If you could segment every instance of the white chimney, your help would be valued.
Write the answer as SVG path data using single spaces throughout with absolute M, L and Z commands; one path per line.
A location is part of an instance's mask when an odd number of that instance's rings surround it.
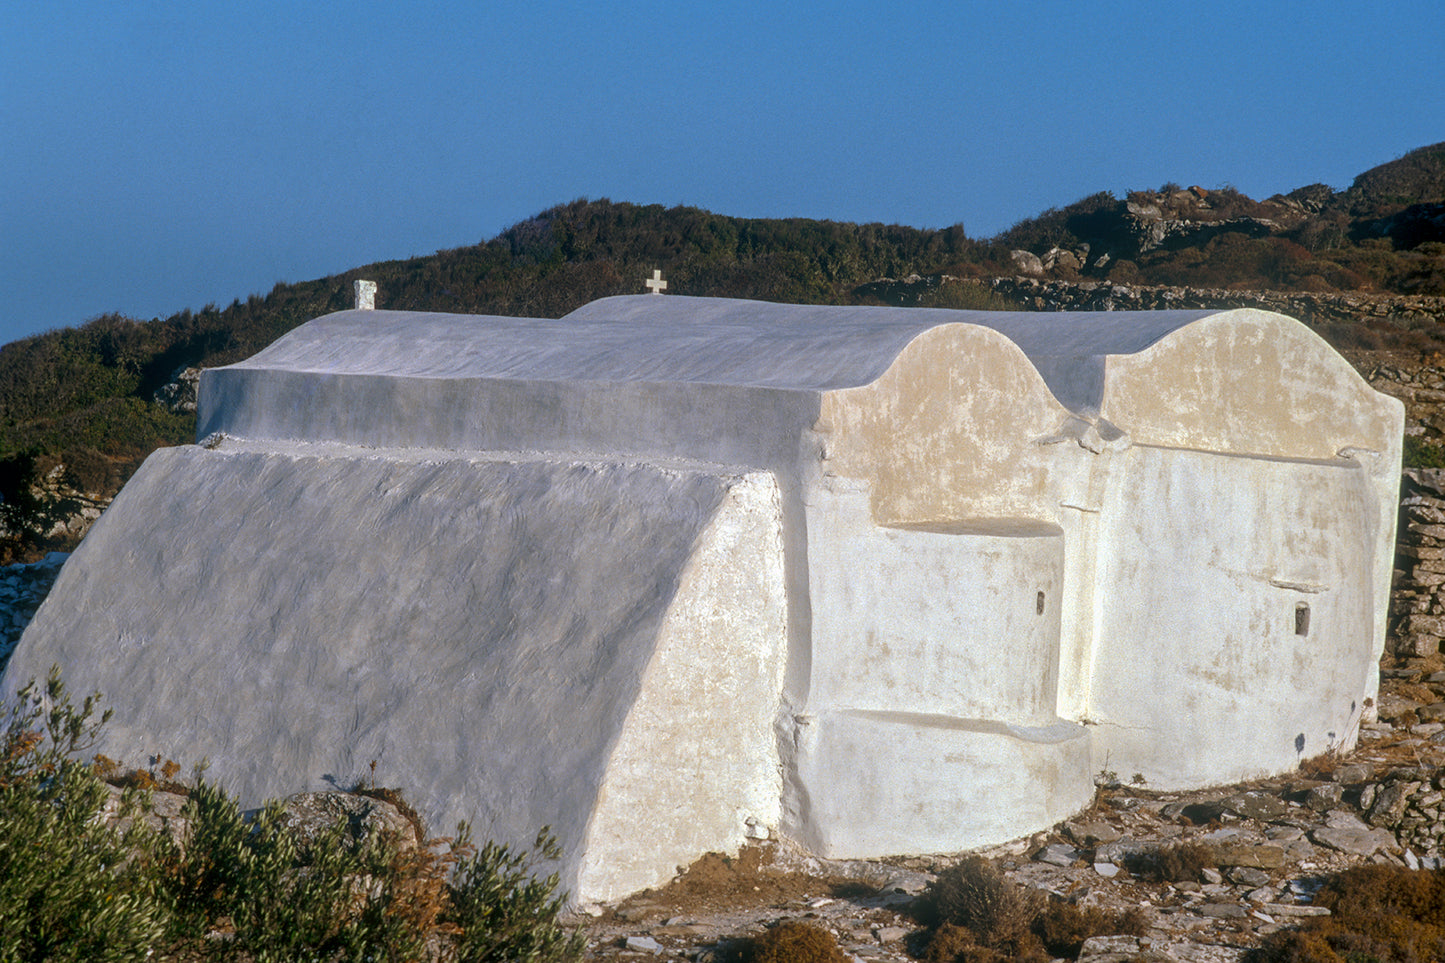
M 355 310 L 375 310 L 376 282 L 367 280 L 356 280 L 354 284 Z

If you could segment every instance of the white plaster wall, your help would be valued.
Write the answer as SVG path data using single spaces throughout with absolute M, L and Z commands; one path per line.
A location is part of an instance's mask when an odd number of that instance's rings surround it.
M 1370 633 L 1376 661 L 1383 654 L 1393 563 L 1404 411 L 1401 401 L 1375 391 L 1327 343 L 1296 320 L 1271 312 L 1239 308 L 1200 319 L 1134 354 L 1109 356 L 1102 413 L 1129 431 L 1136 442 L 1209 451 L 1309 459 L 1355 458 L 1366 471 L 1373 494 L 1362 509 L 1373 518 L 1373 563 L 1370 576 L 1376 617 Z M 1377 670 L 1372 670 L 1371 690 L 1377 689 Z
M 1065 719 L 1080 720 L 1088 716 L 1095 641 L 1099 636 L 1098 617 L 1101 605 L 1118 590 L 1100 579 L 1098 549 L 1105 530 L 1103 508 L 1121 464 L 1128 458 L 1128 448 L 1093 451 L 1065 441 L 1050 446 L 1054 468 L 1052 484 L 1066 549 L 1060 624 L 1059 679 L 1057 713 Z
M 1058 720 L 1056 708 L 1064 543 L 1059 527 L 1028 518 L 973 518 L 904 527 L 877 526 L 869 508 L 876 503 L 864 483 L 835 476 L 821 479 L 808 496 L 808 553 L 813 621 L 812 675 L 806 709 L 795 716 L 793 734 L 794 764 L 784 831 L 815 851 L 837 859 L 952 851 L 1023 835 L 1070 815 L 1093 797 L 1088 734 L 1082 726 Z
M 897 710 L 1046 726 L 1056 721 L 1059 616 L 1065 546 L 1059 527 L 1029 520 L 993 519 L 917 528 L 881 527 L 871 523 L 866 493 L 828 491 L 815 494 L 809 510 L 809 555 L 813 609 L 813 674 L 809 697 L 810 712 L 844 709 Z
M 648 466 L 307 446 L 278 451 L 230 442 L 215 451 L 189 446 L 152 454 L 72 556 L 14 654 L 4 681 L 9 689 L 59 663 L 75 691 L 101 690 L 116 716 L 96 750 L 134 765 L 157 753 L 188 766 L 209 758 L 211 775 L 248 805 L 300 790 L 347 786 L 364 777 L 401 789 L 431 827 L 445 833 L 466 818 L 480 837 L 528 847 L 541 825 L 551 825 L 564 849 L 562 878 L 576 880 L 586 836 L 610 761 L 665 631 L 677 645 L 718 658 L 699 612 L 746 600 L 759 605 L 758 621 L 771 624 L 774 561 L 764 558 L 756 584 L 712 582 L 688 563 L 740 476 Z M 766 543 L 776 527 L 758 481 L 731 503 L 734 518 L 705 539 L 714 558 L 729 538 Z M 729 717 L 704 686 L 694 718 Z M 673 822 L 684 799 L 660 794 L 651 801 Z M 755 709 L 772 683 L 765 674 L 747 691 Z M 650 833 L 656 813 L 637 813 L 634 825 Z M 688 602 L 673 609 L 682 580 L 689 571 Z M 708 597 L 727 588 L 739 597 Z M 753 758 L 738 766 L 772 766 Z
M 749 818 L 761 833 L 779 826 L 782 772 L 774 728 L 787 656 L 786 600 L 784 595 L 781 502 L 773 477 L 755 472 L 731 486 L 708 527 L 701 533 L 661 627 L 658 645 L 610 757 L 590 825 L 574 895 L 583 901 L 608 900 L 668 882 L 678 870 L 707 852 L 735 852 L 747 838 Z
M 955 322 L 925 331 L 910 342 L 881 378 L 865 386 L 824 394 L 817 429 L 825 444 L 819 473 L 867 482 L 872 500 L 871 515 L 879 525 L 931 525 L 977 518 L 1019 518 L 1055 522 L 1055 506 L 1050 503 L 1050 456 L 1035 441 L 1058 432 L 1071 416 L 1050 393 L 1039 374 L 1019 348 L 994 330 Z
M 1049 826 L 1087 806 L 1095 791 L 1089 773 L 1089 739 L 1084 727 L 1064 721 L 1042 728 L 918 713 L 855 710 L 824 712 L 799 720 L 798 779 L 807 788 L 796 837 L 816 853 L 833 858 L 865 858 L 904 854 L 947 853 L 1008 840 Z
M 1192 787 L 1286 771 L 1303 758 L 1353 744 L 1366 698 L 1373 697 L 1373 518 L 1369 478 L 1354 461 L 1318 462 L 1239 457 L 1138 445 L 1129 451 L 1104 513 L 1099 565 L 1100 611 L 1088 712 L 1095 743 L 1094 767 L 1112 769 L 1125 778 L 1140 772 L 1157 789 Z M 1309 606 L 1308 635 L 1296 634 L 1296 608 Z

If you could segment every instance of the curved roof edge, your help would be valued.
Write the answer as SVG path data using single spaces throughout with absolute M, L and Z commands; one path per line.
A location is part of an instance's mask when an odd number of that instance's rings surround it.
M 312 373 L 461 380 L 690 383 L 816 391 L 862 385 L 878 378 L 914 336 L 938 323 L 929 319 L 866 320 L 850 323 L 815 317 L 794 317 L 791 324 L 758 319 L 692 324 L 672 315 L 633 319 L 611 317 L 547 319 L 389 311 L 342 311 L 310 321 L 229 370 L 281 370 Z
M 1343 447 L 1397 454 L 1404 407 L 1398 400 L 1375 390 L 1344 357 L 1308 326 L 1284 314 L 1250 308 L 1223 310 L 1161 339 L 1142 352 L 1106 359 L 1105 383 L 1100 408 L 1103 417 L 1130 430 L 1136 441 L 1166 446 L 1307 459 L 1333 459 Z
M 298 327 L 252 357 L 228 368 L 446 379 L 701 383 L 816 391 L 862 386 L 879 378 L 918 334 L 940 325 L 962 323 L 993 329 L 1019 346 L 1063 404 L 1073 410 L 1089 409 L 1100 393 L 1103 355 L 1138 352 L 1187 324 L 1218 311 L 1025 313 L 875 306 L 798 305 L 731 299 L 639 295 L 607 298 L 590 303 L 559 320 L 401 311 L 344 311 L 326 315 Z
M 578 308 L 562 319 L 592 322 L 667 322 L 674 325 L 706 324 L 711 328 L 738 324 L 790 329 L 795 336 L 824 328 L 906 328 L 916 335 L 936 326 L 961 323 L 992 329 L 1014 343 L 1031 362 L 1061 405 L 1073 412 L 1096 416 L 1103 394 L 1106 356 L 1140 353 L 1179 329 L 1223 311 L 1203 309 L 1155 311 L 1088 312 L 1019 312 L 857 305 L 797 305 L 748 300 L 676 296 L 626 295 L 600 299 Z M 875 381 L 891 363 L 855 383 L 819 385 L 823 388 L 855 387 Z

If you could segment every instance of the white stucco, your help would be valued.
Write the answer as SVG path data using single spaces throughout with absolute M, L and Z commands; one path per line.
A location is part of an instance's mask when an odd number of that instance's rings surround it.
M 1128 586 L 1127 598 L 1114 594 L 1101 599 L 1087 713 L 1094 731 L 1096 766 L 1143 774 L 1151 786 L 1168 789 L 1245 779 L 1290 769 L 1302 759 L 1353 746 L 1370 687 L 1375 613 L 1371 589 L 1371 547 L 1375 534 L 1368 478 L 1355 461 L 1307 462 L 1225 456 L 1217 453 L 1135 446 L 1112 493 L 1110 510 L 1120 519 L 1100 549 L 1098 580 L 1105 586 Z M 1307 626 L 1298 613 L 1307 606 Z
M 667 880 L 676 866 L 769 830 L 834 858 L 949 851 L 1037 831 L 1087 804 L 1103 767 L 1167 789 L 1279 771 L 1352 740 L 1373 699 L 1388 593 L 1403 413 L 1297 321 L 1256 311 L 1024 315 L 643 296 L 599 300 L 558 321 L 350 310 L 308 322 L 249 360 L 202 376 L 198 446 L 155 453 L 87 537 L 14 653 L 7 687 L 60 662 L 75 686 L 107 692 L 118 711 L 103 751 L 134 761 L 159 750 L 184 762 L 204 756 L 244 800 L 360 778 L 371 760 L 438 828 L 465 817 L 483 834 L 523 844 L 548 823 L 564 843 L 563 878 L 579 900 L 610 898 Z
M 744 477 L 730 488 L 708 526 L 700 535 L 665 618 L 656 649 L 613 749 L 588 828 L 576 891 L 600 900 L 618 897 L 669 880 L 678 866 L 712 850 L 735 851 L 746 840 L 750 827 L 779 825 L 783 773 L 774 729 L 786 656 L 786 612 L 782 573 L 781 516 L 777 488 L 770 475 L 759 473 Z

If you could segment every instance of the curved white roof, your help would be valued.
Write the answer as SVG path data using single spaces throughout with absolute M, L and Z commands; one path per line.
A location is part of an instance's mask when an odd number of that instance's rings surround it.
M 312 320 L 233 368 L 425 378 L 593 382 L 667 382 L 730 385 L 812 391 L 854 387 L 874 382 L 918 334 L 943 324 L 966 323 L 994 329 L 1017 343 L 1039 368 L 1056 392 L 1067 379 L 1053 370 L 1082 364 L 1085 358 L 1139 351 L 1187 323 L 1217 312 L 1206 311 L 1037 314 L 864 306 L 796 305 L 726 299 L 639 295 L 601 299 L 558 320 L 392 311 L 343 311 Z

